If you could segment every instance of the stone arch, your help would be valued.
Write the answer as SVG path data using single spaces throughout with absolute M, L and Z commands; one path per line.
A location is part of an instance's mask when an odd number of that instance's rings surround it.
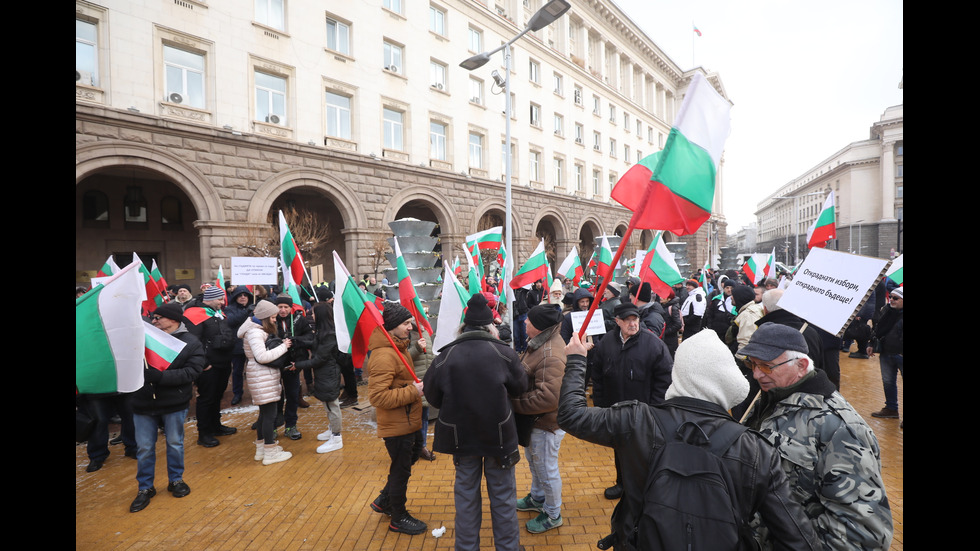
M 324 172 L 302 168 L 284 170 L 263 182 L 254 193 L 247 212 L 247 221 L 262 224 L 266 223 L 266 218 L 276 198 L 287 190 L 303 187 L 318 189 L 336 201 L 336 205 L 344 219 L 344 228 L 366 228 L 369 224 L 367 216 L 351 188 L 336 178 Z
M 411 201 L 420 201 L 430 208 L 436 216 L 440 235 L 445 236 L 455 235 L 459 231 L 458 222 L 454 214 L 446 208 L 450 205 L 449 200 L 440 192 L 429 187 L 419 186 L 411 186 L 400 191 L 389 198 L 380 223 L 396 220 L 396 215 L 403 206 Z
M 552 206 L 541 208 L 536 214 L 532 224 L 532 236 L 536 231 L 538 225 L 547 218 L 552 218 L 556 223 L 554 224 L 556 231 L 556 240 L 562 242 L 568 239 L 569 229 L 569 225 L 566 215 L 559 209 Z
M 502 213 L 504 219 L 506 212 L 506 203 L 504 199 L 497 197 L 490 197 L 477 205 L 474 211 L 472 220 L 467 230 L 467 235 L 477 231 L 477 225 L 481 216 L 485 213 L 491 211 L 498 211 Z M 514 219 L 512 226 L 513 235 L 511 236 L 513 241 L 518 242 L 524 234 L 523 228 L 519 222 L 520 218 L 514 205 L 512 203 L 512 215 Z M 506 221 L 504 230 L 506 233 Z
M 80 145 L 76 147 L 76 186 L 86 178 L 107 168 L 123 166 L 144 168 L 159 173 L 171 181 L 187 195 L 192 204 L 199 219 L 220 222 L 226 220 L 222 200 L 208 177 L 178 157 L 164 152 L 150 145 L 112 140 Z

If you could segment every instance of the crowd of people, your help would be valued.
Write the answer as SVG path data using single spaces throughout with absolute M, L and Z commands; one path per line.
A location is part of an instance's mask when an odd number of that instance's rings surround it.
M 149 314 L 151 323 L 187 344 L 165 372 L 146 368 L 144 388 L 129 395 L 79 395 L 78 402 L 97 422 L 87 442 L 88 472 L 99 470 L 108 455 L 108 421 L 117 415 L 126 456 L 136 458 L 138 493 L 129 510 L 142 511 L 154 495 L 155 443 L 161 429 L 167 442 L 168 491 L 178 498 L 191 493 L 183 477 L 184 426 L 191 399 L 196 399 L 198 446 L 213 447 L 238 430 L 221 423 L 220 400 L 231 383 L 234 404 L 240 403 L 246 387 L 257 410 L 254 460 L 268 466 L 292 458 L 277 438 L 301 439 L 297 418 L 309 395 L 324 403 L 328 422 L 318 454 L 342 449 L 342 409 L 358 403 L 358 385 L 364 383 L 390 463 L 387 479 L 369 508 L 390 517 L 389 530 L 412 535 L 424 533 L 428 526 L 408 512 L 407 491 L 413 465 L 442 453 L 454 457 L 455 548 L 479 550 L 483 483 L 488 491 L 495 548 L 519 550 L 518 510 L 538 513 L 524 527 L 532 535 L 562 527 L 562 475 L 558 458 L 565 434 L 613 448 L 615 478 L 602 494 L 618 503 L 603 548 L 650 549 L 673 545 L 680 536 L 651 511 L 664 505 L 651 498 L 652 470 L 683 444 L 716 454 L 731 486 L 732 510 L 741 538 L 751 538 L 764 549 L 888 549 L 892 536 L 892 519 L 882 478 L 879 447 L 873 431 L 840 394 L 839 354 L 857 341 L 856 359 L 879 357 L 886 402 L 873 416 L 898 419 L 897 376 L 903 373 L 903 288 L 885 277 L 840 339 L 778 306 L 791 276 L 767 279 L 755 286 L 741 271 L 695 273 L 663 298 L 637 278 L 607 284 L 597 299 L 598 285 L 557 280 L 547 289 L 541 281 L 516 291 L 510 305 L 497 298 L 498 284 L 490 275 L 469 301 L 456 339 L 435 352 L 431 335 L 419 331 L 409 310 L 394 301 L 384 301 L 383 324 L 371 333 L 366 361 L 360 366 L 336 344 L 330 284 L 317 286 L 302 307 L 264 287 L 203 286 L 196 297 L 186 284 L 170 287 L 171 300 Z M 572 315 L 593 308 L 602 314 L 605 332 L 581 338 Z M 532 478 L 528 490 L 518 492 L 515 473 L 522 455 Z M 384 299 L 384 283 L 365 275 L 363 290 Z M 724 531 L 694 524 L 711 541 L 721 541 Z M 437 411 L 431 450 L 427 442 L 431 408 Z M 508 305 L 513 310 L 513 327 L 500 315 Z

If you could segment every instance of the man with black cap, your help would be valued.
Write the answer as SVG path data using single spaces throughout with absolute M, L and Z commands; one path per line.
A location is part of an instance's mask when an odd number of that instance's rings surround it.
M 557 424 L 557 412 L 561 383 L 565 365 L 565 359 L 562 316 L 552 308 L 538 305 L 529 311 L 526 326 L 529 339 L 526 352 L 521 356 L 529 381 L 529 390 L 511 401 L 516 413 L 536 417 L 524 453 L 531 471 L 531 485 L 529 493 L 517 501 L 517 510 L 538 512 L 538 516 L 527 522 L 526 527 L 530 533 L 540 533 L 561 526 L 562 481 L 558 463 L 558 453 L 565 433 Z
M 198 392 L 196 412 L 199 437 L 198 444 L 204 447 L 215 447 L 221 443 L 215 436 L 225 436 L 237 433 L 237 428 L 220 424 L 220 402 L 228 384 L 232 369 L 232 361 L 236 337 L 226 319 L 223 309 L 225 305 L 225 291 L 215 285 L 204 288 L 202 296 L 191 301 L 184 309 L 185 317 L 190 323 L 186 326 L 188 331 L 200 340 L 205 352 L 207 363 L 196 383 Z
M 615 307 L 616 328 L 606 333 L 594 348 L 594 363 L 592 375 L 594 405 L 609 408 L 622 401 L 635 400 L 652 405 L 661 403 L 670 384 L 673 361 L 666 344 L 652 332 L 642 329 L 637 307 L 631 301 Z M 620 458 L 617 452 L 615 459 L 617 474 L 616 484 L 605 491 L 605 498 L 618 499 L 623 493 Z
M 637 307 L 639 319 L 643 327 L 647 329 L 660 339 L 663 339 L 666 326 L 667 312 L 660 303 L 657 295 L 652 292 L 651 286 L 648 282 L 644 282 L 640 285 L 631 287 L 630 292 L 631 298 Z
M 161 425 L 165 434 L 168 483 L 167 489 L 175 497 L 184 497 L 190 493 L 190 487 L 183 481 L 184 465 L 184 426 L 193 389 L 193 383 L 201 373 L 206 361 L 204 350 L 199 340 L 188 332 L 184 323 L 183 310 L 179 304 L 171 302 L 158 307 L 151 317 L 151 324 L 185 343 L 178 355 L 163 372 L 150 366 L 144 366 L 144 385 L 132 395 L 133 420 L 137 446 L 137 468 L 138 494 L 130 506 L 130 512 L 138 512 L 144 509 L 156 494 L 154 483 L 156 458 L 156 442 Z
M 746 396 L 749 385 L 739 370 L 731 353 L 713 331 L 703 331 L 679 344 L 673 366 L 673 377 L 662 404 L 654 406 L 638 401 L 625 402 L 613 408 L 587 407 L 584 384 L 585 348 L 575 335 L 566 348 L 567 364 L 562 385 L 558 414 L 559 425 L 574 436 L 593 443 L 613 448 L 623 459 L 623 482 L 629 489 L 613 512 L 611 520 L 612 535 L 604 541 L 624 551 L 670 548 L 661 542 L 647 540 L 648 531 L 636 529 L 649 515 L 641 515 L 652 465 L 666 444 L 675 440 L 673 433 L 687 436 L 686 440 L 698 445 L 715 445 L 719 440 L 734 441 L 721 456 L 734 483 L 732 499 L 742 520 L 748 522 L 757 511 L 771 525 L 773 549 L 789 551 L 822 549 L 801 507 L 790 499 L 790 490 L 774 449 L 757 433 L 739 428 L 727 411 Z M 684 529 L 679 527 L 665 532 L 664 538 L 684 537 Z M 724 549 L 695 539 L 701 549 Z M 713 539 L 717 535 L 694 532 L 693 537 Z M 655 498 L 673 500 L 679 496 L 663 495 Z M 704 503 L 704 511 L 718 504 Z M 700 494 L 691 494 L 690 499 L 698 499 Z
M 804 336 L 797 330 L 781 324 L 765 323 L 754 332 L 748 344 L 738 351 L 751 366 L 752 374 L 761 387 L 761 396 L 744 422 L 748 427 L 758 431 L 774 445 L 782 458 L 782 466 L 790 483 L 792 499 L 802 505 L 825 549 L 888 549 L 893 535 L 892 518 L 882 478 L 879 445 L 873 431 L 840 394 L 824 372 L 814 368 Z M 765 536 L 765 529 L 760 529 L 758 534 Z
M 883 306 L 878 317 L 874 323 L 871 342 L 867 348 L 868 357 L 873 357 L 875 351 L 879 352 L 880 368 L 885 396 L 885 406 L 880 410 L 872 413 L 872 417 L 883 418 L 899 418 L 898 403 L 897 380 L 899 372 L 904 376 L 904 324 L 903 320 L 904 286 L 900 286 L 890 291 L 888 304 Z
M 365 364 L 368 374 L 368 390 L 370 402 L 375 409 L 377 421 L 377 436 L 383 438 L 391 462 L 386 484 L 378 496 L 370 505 L 373 511 L 390 515 L 389 531 L 417 535 L 426 531 L 427 527 L 424 522 L 411 516 L 406 509 L 408 484 L 412 467 L 420 456 L 423 382 L 416 382 L 405 363 L 411 361 L 408 353 L 409 337 L 413 321 L 409 310 L 397 303 L 387 303 L 383 312 L 384 328 L 377 327 L 369 337 L 368 348 L 370 355 Z M 391 343 L 385 335 L 385 330 L 391 338 Z
M 293 345 L 289 352 L 293 362 L 309 359 L 309 352 L 314 343 L 314 334 L 309 322 L 301 309 L 294 308 L 293 301 L 289 296 L 284 294 L 274 300 L 279 312 L 276 321 L 278 337 L 283 339 L 288 338 L 292 339 Z M 310 407 L 301 396 L 300 372 L 293 366 L 282 371 L 283 395 L 277 405 L 278 416 L 276 422 L 277 427 L 281 416 L 285 424 L 284 434 L 291 439 L 299 440 L 302 436 L 296 426 L 298 419 L 298 407 Z
M 490 505 L 494 542 L 497 551 L 519 551 L 519 530 L 516 506 L 516 479 L 513 466 L 519 461 L 518 439 L 511 399 L 522 394 L 527 389 L 527 376 L 518 354 L 497 338 L 492 315 L 485 297 L 478 293 L 469 299 L 458 338 L 442 347 L 424 375 L 425 395 L 430 405 L 439 408 L 439 416 L 436 422 L 433 451 L 453 455 L 455 468 L 455 549 L 462 551 L 479 551 L 480 547 L 480 529 L 482 522 L 481 482 L 485 476 Z M 552 305 L 540 307 L 551 311 L 552 319 L 558 320 L 560 314 Z

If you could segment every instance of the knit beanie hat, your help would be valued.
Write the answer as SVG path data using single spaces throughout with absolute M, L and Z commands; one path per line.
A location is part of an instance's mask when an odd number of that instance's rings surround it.
M 412 315 L 408 309 L 398 303 L 390 302 L 392 303 L 386 303 L 382 314 L 384 322 L 384 329 L 390 331 L 396 328 L 407 320 L 412 318 Z
M 563 316 L 557 309 L 550 305 L 537 305 L 530 309 L 527 315 L 532 325 L 541 332 L 559 323 L 563 320 Z
M 736 308 L 740 308 L 746 304 L 754 301 L 755 297 L 755 293 L 754 288 L 746 285 L 734 285 L 732 292 L 732 298 Z
M 275 305 L 283 304 L 292 306 L 293 302 L 292 298 L 287 295 L 280 295 L 275 298 Z
M 225 295 L 224 291 L 218 287 L 214 286 L 206 287 L 203 293 L 203 300 L 207 301 L 214 300 L 223 299 Z
M 261 320 L 267 319 L 278 315 L 278 309 L 276 305 L 269 301 L 264 299 L 257 302 L 253 312 L 254 317 Z
M 170 302 L 162 305 L 153 312 L 154 315 L 173 320 L 178 322 L 182 322 L 184 318 L 183 315 L 183 308 L 178 304 L 174 302 Z
M 743 401 L 749 393 L 750 388 L 747 380 L 740 371 L 730 350 L 719 338 L 715 331 L 700 331 L 692 337 L 685 338 L 676 350 L 671 376 L 672 382 L 665 395 L 666 399 L 683 396 L 695 398 L 711 402 L 729 410 Z
M 647 303 L 652 301 L 653 294 L 651 288 L 650 283 L 644 282 L 639 287 L 635 286 L 630 289 L 631 296 L 636 296 L 639 301 Z
M 493 323 L 493 314 L 488 305 L 487 298 L 481 293 L 476 293 L 468 301 L 463 321 L 464 325 L 477 326 L 484 326 Z
M 610 291 L 615 297 L 619 297 L 621 293 L 622 289 L 622 285 L 616 282 L 612 281 L 608 283 L 607 287 Z

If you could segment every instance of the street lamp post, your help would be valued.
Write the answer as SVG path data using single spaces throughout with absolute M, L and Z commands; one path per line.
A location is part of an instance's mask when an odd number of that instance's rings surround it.
M 539 30 L 551 24 L 571 8 L 567 0 L 551 0 L 536 12 L 529 20 L 524 30 L 494 50 L 475 55 L 460 63 L 460 67 L 472 71 L 486 64 L 492 55 L 502 50 L 504 54 L 505 74 L 503 78 L 505 98 L 505 203 L 506 230 L 505 246 L 514 266 L 516 259 L 516 252 L 513 247 L 512 239 L 513 231 L 512 198 L 512 145 L 511 130 L 512 104 L 510 91 L 511 45 L 529 32 Z M 513 304 L 507 309 L 504 322 L 513 328 Z M 506 293 L 512 274 L 506 271 L 503 284 Z M 494 78 L 495 82 L 500 85 L 495 71 Z M 512 339 L 511 347 L 515 346 Z

